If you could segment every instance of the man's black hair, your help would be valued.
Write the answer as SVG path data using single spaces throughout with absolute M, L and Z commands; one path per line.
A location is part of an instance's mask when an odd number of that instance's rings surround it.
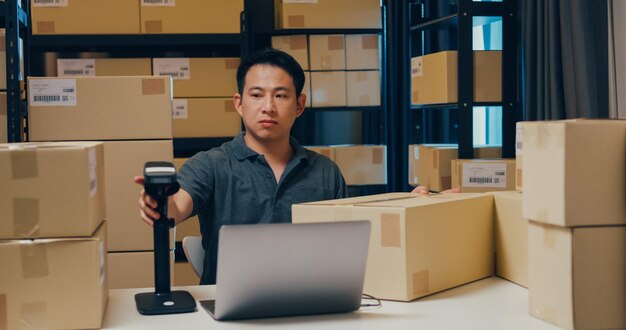
M 260 64 L 265 64 L 280 68 L 287 72 L 291 77 L 294 84 L 297 98 L 301 95 L 305 80 L 305 76 L 303 70 L 297 61 L 290 55 L 282 51 L 276 49 L 266 48 L 252 54 L 243 60 L 239 66 L 236 75 L 239 94 L 243 95 L 245 80 L 246 75 L 252 66 Z

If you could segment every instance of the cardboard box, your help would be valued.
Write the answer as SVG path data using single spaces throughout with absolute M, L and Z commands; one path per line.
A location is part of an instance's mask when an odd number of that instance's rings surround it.
M 6 92 L 0 92 L 0 143 L 7 143 L 8 139 L 8 127 L 7 106 L 7 97 Z
M 153 75 L 157 76 L 166 75 L 172 76 L 173 82 L 174 97 L 178 98 L 195 97 L 232 97 L 237 91 L 236 72 L 240 62 L 240 58 L 219 58 L 153 58 Z
M 531 315 L 568 329 L 626 329 L 626 248 L 626 226 L 615 226 L 570 228 L 547 225 L 531 221 L 529 225 L 529 307 Z
M 515 168 L 515 160 L 511 159 L 456 159 L 451 162 L 452 174 L 452 188 L 460 187 L 461 192 L 478 192 L 501 191 L 510 191 L 515 190 L 515 182 L 514 178 Z
M 73 238 L 40 239 L 32 240 L 8 240 L 0 241 L 0 259 L 2 263 L 0 270 L 0 325 L 5 329 L 77 329 L 100 328 L 108 299 L 106 251 L 106 224 L 102 225 L 92 236 Z
M 452 188 L 452 175 L 451 160 L 458 158 L 458 144 L 423 144 L 421 145 L 409 145 L 409 184 L 426 186 L 433 191 L 443 191 Z M 491 146 L 475 146 L 474 151 L 474 157 L 479 158 L 499 158 L 501 154 L 501 147 Z
M 354 145 L 350 146 L 338 146 L 334 147 L 335 151 L 335 162 L 340 169 L 348 185 L 366 185 L 387 184 L 387 153 L 386 146 L 376 145 Z
M 380 71 L 349 71 L 346 73 L 347 81 L 347 106 L 377 106 L 381 105 L 380 95 L 381 91 L 380 75 Z
M 523 140 L 524 197 L 523 212 L 525 218 L 545 223 L 549 223 L 561 226 L 576 226 L 626 224 L 626 120 L 570 120 L 547 122 L 527 122 L 523 124 L 524 135 Z
M 311 79 L 311 72 L 307 71 L 304 72 L 305 76 L 305 82 L 303 87 L 302 94 L 306 94 L 306 107 L 311 107 L 312 105 L 312 100 Z
M 379 34 L 365 34 L 361 35 L 345 35 L 346 45 L 346 68 L 349 70 L 362 70 L 373 69 L 378 70 L 380 67 Z
M 111 252 L 107 254 L 109 268 L 108 277 L 108 284 L 110 289 L 143 288 L 149 288 L 146 292 L 154 291 L 155 282 L 154 271 L 154 252 Z M 170 251 L 170 284 L 174 283 L 174 252 Z
M 173 146 L 171 140 L 151 140 L 147 141 L 110 141 L 104 142 L 106 195 L 107 204 L 108 238 L 109 251 L 144 251 L 153 249 L 153 228 L 143 222 L 139 214 L 138 200 L 141 187 L 133 182 L 134 176 L 143 175 L 143 169 L 146 162 L 151 161 L 173 161 Z M 174 248 L 174 230 L 170 230 L 170 247 Z
M 412 60 L 412 104 L 420 104 L 454 103 L 458 101 L 458 63 L 456 51 L 444 51 L 414 58 Z M 502 98 L 502 51 L 474 51 L 474 102 L 500 102 Z
M 446 194 L 427 197 L 410 193 L 392 193 L 377 195 L 292 205 L 292 219 L 294 223 L 363 220 L 370 220 L 372 225 L 364 288 L 365 293 L 384 299 L 403 301 L 408 301 L 493 275 L 493 196 L 484 194 Z
M 335 161 L 335 148 L 331 146 L 306 146 L 305 148 L 309 150 L 313 151 L 326 157 L 330 159 L 331 160 Z
M 98 58 L 86 59 L 82 59 L 57 59 L 57 76 L 61 77 L 76 76 L 150 76 L 152 72 L 151 58 Z
M 300 28 L 381 28 L 381 9 L 379 0 L 333 0 L 301 1 L 275 0 L 275 23 L 277 29 Z
M 243 0 L 231 0 L 227 1 L 219 0 L 182 0 L 170 1 L 166 3 L 156 3 L 155 1 L 141 0 L 140 7 L 141 29 L 141 34 L 148 34 L 171 33 L 175 34 L 184 33 L 240 33 L 240 14 L 243 10 Z
M 15 238 L 63 237 L 91 236 L 105 218 L 105 200 L 104 157 L 102 144 L 97 142 L 62 142 L 58 143 L 26 143 L 0 144 L 0 181 L 2 185 L 0 192 L 0 238 L 8 239 Z
M 523 122 L 517 122 L 516 125 L 516 178 L 515 180 L 516 184 L 516 190 L 521 192 L 523 189 Z
M 193 217 L 189 218 L 176 226 L 176 233 L 175 240 L 178 242 L 182 242 L 183 238 L 189 236 L 202 236 L 201 234 L 198 215 Z M 174 164 L 177 170 L 180 171 L 180 169 L 187 160 L 187 158 L 174 158 Z M 194 285 L 199 283 L 197 281 Z M 182 285 L 181 283 L 176 285 Z M 190 284 L 184 284 L 187 285 L 192 285 Z
M 198 285 L 200 282 L 200 278 L 197 276 L 189 262 L 176 262 L 174 265 L 174 286 L 185 286 Z
M 31 0 L 31 17 L 33 34 L 134 34 L 140 34 L 139 17 L 139 7 L 136 1 L 118 0 L 101 1 L 97 0 L 85 0 L 75 1 L 61 0 L 54 3 L 38 3 Z
M 522 217 L 522 194 L 516 191 L 490 192 L 494 197 L 495 241 L 496 265 L 496 274 L 506 279 L 528 288 L 528 221 Z
M 278 49 L 283 51 L 287 53 L 293 57 L 299 63 L 303 70 L 309 70 L 308 47 L 307 35 L 289 35 L 287 36 L 272 36 L 271 38 L 272 48 Z
M 172 137 L 171 124 L 171 109 L 172 105 L 171 82 L 169 77 L 149 77 L 86 77 L 64 78 L 29 78 L 29 105 L 30 141 L 89 140 L 158 139 L 167 139 Z
M 311 72 L 312 105 L 312 107 L 332 107 L 347 106 L 346 78 L 346 71 L 326 71 L 324 72 Z
M 309 56 L 311 70 L 346 70 L 345 53 L 345 42 L 344 35 L 339 34 L 337 35 L 310 35 L 309 39 L 310 47 L 310 58 Z
M 231 137 L 236 135 L 242 131 L 242 122 L 241 117 L 235 108 L 232 98 L 192 98 L 188 99 L 174 99 L 172 120 L 173 126 L 173 135 L 175 138 L 182 137 Z

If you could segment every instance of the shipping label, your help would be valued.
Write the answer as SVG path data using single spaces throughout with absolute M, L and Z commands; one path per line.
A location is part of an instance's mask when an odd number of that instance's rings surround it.
M 29 81 L 29 100 L 31 106 L 77 106 L 77 94 L 76 79 L 38 79 Z
M 35 7 L 68 7 L 68 1 L 70 0 L 33 0 L 32 2 L 32 6 Z
M 188 104 L 187 99 L 174 99 L 173 104 L 172 119 L 187 119 L 188 117 Z
M 172 77 L 173 80 L 190 80 L 190 62 L 189 58 L 156 58 L 153 60 L 154 68 L 154 75 L 160 76 L 164 76 L 168 75 Z
M 462 187 L 483 187 L 506 188 L 506 174 L 507 169 L 506 164 L 486 163 L 463 163 L 463 173 L 462 171 L 463 178 Z
M 58 74 L 60 77 L 71 76 L 95 76 L 96 74 L 95 69 L 96 71 L 95 59 L 57 59 Z
M 175 6 L 175 0 L 142 0 L 141 2 L 141 6 Z

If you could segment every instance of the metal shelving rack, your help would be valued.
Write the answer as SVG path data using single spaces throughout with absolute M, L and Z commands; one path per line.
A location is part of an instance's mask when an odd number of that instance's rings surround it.
M 359 34 L 378 34 L 382 39 L 381 60 L 381 106 L 372 106 L 314 107 L 307 110 L 295 124 L 292 133 L 302 145 L 315 144 L 316 128 L 314 124 L 316 116 L 321 113 L 336 112 L 360 112 L 362 116 L 363 144 L 385 144 L 389 152 L 391 148 L 387 140 L 387 115 L 388 111 L 387 98 L 387 82 L 389 78 L 386 68 L 386 33 L 384 28 L 357 28 L 353 29 L 349 28 L 319 28 L 275 29 L 273 0 L 245 0 L 245 7 L 249 14 L 245 19 L 244 27 L 248 33 L 245 34 L 247 38 L 244 42 L 249 53 L 270 46 L 272 36 L 298 35 Z M 372 194 L 393 191 L 397 189 L 390 180 L 394 167 L 390 165 L 391 158 L 388 153 L 387 159 L 388 185 L 378 185 L 358 186 L 358 194 Z M 383 1 L 382 12 L 383 22 L 382 26 L 385 26 L 386 1 Z
M 18 4 L 19 0 L 0 2 L 0 26 L 5 27 L 6 43 L 6 64 L 7 108 L 7 124 L 8 142 L 20 142 L 25 140 L 27 116 L 26 103 L 22 98 L 21 85 L 22 74 L 20 64 L 22 61 L 19 47 L 21 39 L 24 49 L 23 56 L 24 70 L 23 74 L 27 77 L 29 70 L 28 61 L 30 52 L 26 51 L 29 45 L 29 35 L 28 31 L 29 21 L 29 12 L 30 0 L 23 0 Z
M 406 147 L 415 135 L 412 118 L 418 112 L 439 116 L 439 122 L 456 118 L 456 122 L 450 130 L 459 129 L 451 135 L 451 139 L 458 140 L 459 158 L 469 159 L 473 158 L 473 107 L 502 106 L 502 158 L 513 158 L 515 153 L 515 122 L 519 119 L 517 93 L 517 79 L 516 7 L 515 0 L 504 0 L 500 2 L 480 2 L 469 0 L 451 1 L 450 11 L 438 17 L 422 17 L 421 5 L 426 2 L 422 0 L 405 2 L 399 0 L 395 1 L 398 34 L 401 39 L 397 45 L 398 57 L 404 64 L 395 70 L 406 85 L 399 89 L 399 97 L 402 109 L 408 109 L 401 116 L 403 132 L 400 138 L 404 154 L 402 159 L 406 159 Z M 443 104 L 411 105 L 411 87 L 410 66 L 411 55 L 417 49 L 419 55 L 430 53 L 421 48 L 423 44 L 426 48 L 432 45 L 422 38 L 421 31 L 448 31 L 452 43 L 458 52 L 458 103 Z M 503 24 L 502 59 L 502 102 L 474 102 L 473 97 L 473 27 L 501 20 Z M 421 130 L 420 143 L 429 142 L 429 136 L 433 136 L 432 127 L 423 116 L 419 125 Z M 404 161 L 402 182 L 406 186 L 408 171 L 408 161 Z

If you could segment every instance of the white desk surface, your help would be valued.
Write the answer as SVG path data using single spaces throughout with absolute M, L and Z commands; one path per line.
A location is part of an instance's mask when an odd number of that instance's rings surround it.
M 528 314 L 528 293 L 525 288 L 496 277 L 491 277 L 408 303 L 400 302 L 382 301 L 382 307 L 366 307 L 352 313 L 250 320 L 231 322 L 217 322 L 199 305 L 194 313 L 150 316 L 139 315 L 135 307 L 134 294 L 141 292 L 149 292 L 153 289 L 124 289 L 110 290 L 110 296 L 103 323 L 103 328 L 112 329 L 292 329 L 393 329 L 521 329 L 559 329 L 551 324 L 532 317 Z M 214 298 L 215 286 L 189 286 L 174 288 L 188 291 L 198 300 Z

